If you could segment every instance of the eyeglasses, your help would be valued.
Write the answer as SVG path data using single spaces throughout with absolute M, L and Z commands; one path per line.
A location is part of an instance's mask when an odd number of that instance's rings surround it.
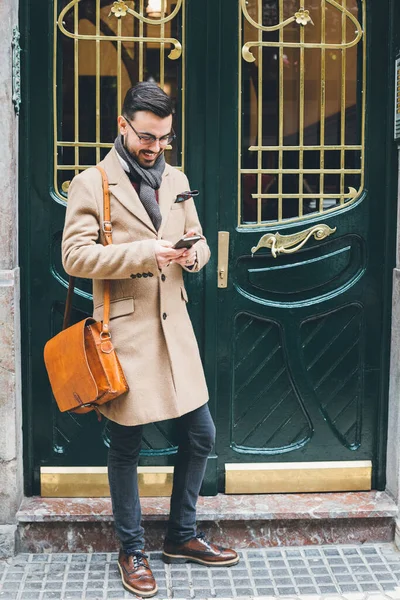
M 145 133 L 141 133 L 137 132 L 126 116 L 124 115 L 125 120 L 134 132 L 139 139 L 141 144 L 146 145 L 150 145 L 158 141 L 161 146 L 165 146 L 171 143 L 176 137 L 176 136 L 173 130 L 168 134 L 164 136 L 158 138 L 151 134 Z

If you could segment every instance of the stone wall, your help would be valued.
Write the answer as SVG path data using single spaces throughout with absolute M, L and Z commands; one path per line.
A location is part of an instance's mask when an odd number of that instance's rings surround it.
M 391 348 L 390 375 L 389 404 L 388 433 L 387 458 L 386 472 L 387 476 L 386 489 L 394 498 L 398 506 L 400 506 L 400 395 L 400 169 L 399 172 L 398 194 L 397 241 L 396 264 L 393 274 L 392 319 Z M 396 529 L 396 543 L 400 548 L 400 520 L 397 518 Z M 399 165 L 400 163 L 400 150 L 399 152 Z
M 22 418 L 20 384 L 20 320 L 19 295 L 18 238 L 18 120 L 15 115 L 12 99 L 12 30 L 18 23 L 18 0 L 1 0 L 0 5 L 0 173 L 1 188 L 0 203 L 0 331 L 1 338 L 0 352 L 0 558 L 11 555 L 15 549 L 16 525 L 15 516 L 23 497 L 22 440 Z

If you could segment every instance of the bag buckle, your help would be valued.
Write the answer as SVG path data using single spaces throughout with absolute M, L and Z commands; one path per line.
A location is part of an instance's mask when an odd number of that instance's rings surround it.
M 111 333 L 102 331 L 100 333 L 100 347 L 102 352 L 106 354 L 110 354 L 112 353 L 114 349 L 111 340 Z
M 112 226 L 112 222 L 110 221 L 103 221 L 103 225 L 102 228 L 104 233 L 112 233 L 113 229 Z

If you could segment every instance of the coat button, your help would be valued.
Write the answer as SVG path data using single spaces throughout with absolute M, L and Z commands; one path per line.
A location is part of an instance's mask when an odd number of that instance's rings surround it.
M 164 312 L 162 316 L 165 321 L 167 317 L 167 314 Z
M 136 278 L 136 274 L 132 274 L 129 276 L 133 279 Z
M 145 278 L 149 277 L 148 276 L 148 273 L 144 273 L 141 275 Z
M 167 279 L 166 278 L 165 274 L 163 274 L 161 275 L 161 279 L 163 282 Z
M 151 277 L 153 277 L 153 273 L 152 272 L 148 272 L 148 276 Z
M 141 272 L 140 274 L 139 272 L 136 276 L 138 277 L 136 278 L 141 278 L 142 276 Z

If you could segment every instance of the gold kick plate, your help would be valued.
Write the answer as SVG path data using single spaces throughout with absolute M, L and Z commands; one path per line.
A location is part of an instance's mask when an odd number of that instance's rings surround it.
M 107 467 L 41 467 L 41 497 L 94 497 L 110 497 L 108 481 Z M 173 466 L 159 467 L 138 467 L 138 477 L 139 493 L 141 497 L 169 497 L 172 491 L 173 471 Z
M 224 231 L 220 231 L 218 234 L 218 288 L 227 288 L 228 282 L 228 271 L 229 249 L 229 232 Z
M 324 492 L 368 491 L 372 489 L 372 464 L 371 461 L 327 461 L 288 463 L 225 463 L 226 485 L 225 494 L 305 493 Z
M 319 224 L 303 231 L 290 235 L 282 235 L 279 233 L 271 234 L 267 234 L 261 237 L 257 245 L 251 249 L 252 257 L 261 247 L 270 248 L 273 256 L 275 258 L 280 254 L 292 254 L 301 249 L 312 236 L 317 240 L 320 241 L 336 232 L 336 228 L 331 228 L 325 224 Z

